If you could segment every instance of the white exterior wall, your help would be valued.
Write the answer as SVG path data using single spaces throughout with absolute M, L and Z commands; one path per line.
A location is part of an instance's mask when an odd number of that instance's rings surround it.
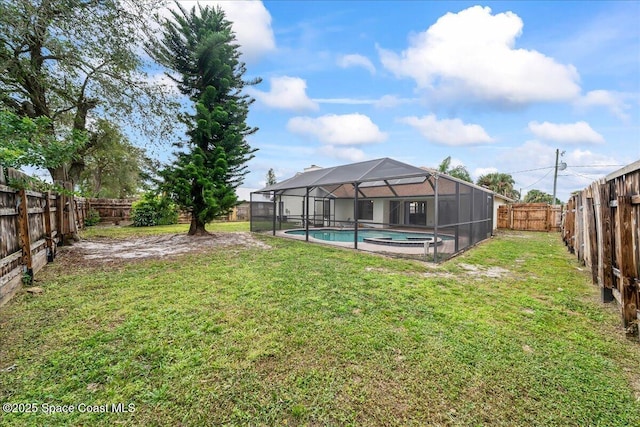
M 389 199 L 374 199 L 373 204 L 374 209 L 373 222 L 378 223 L 388 223 Z M 374 227 L 386 227 L 385 225 L 381 224 L 375 224 Z
M 493 231 L 497 230 L 498 218 L 498 210 L 499 206 L 501 206 L 509 204 L 510 203 L 501 198 L 494 196 L 493 199 Z
M 336 199 L 335 202 L 335 220 L 338 224 L 341 221 L 346 221 L 350 218 L 352 222 L 354 219 L 354 204 L 353 200 L 343 199 Z
M 288 196 L 282 196 L 281 201 L 284 205 L 284 210 L 281 214 L 287 216 L 297 216 L 299 217 L 303 215 L 303 202 L 304 198 L 300 197 Z

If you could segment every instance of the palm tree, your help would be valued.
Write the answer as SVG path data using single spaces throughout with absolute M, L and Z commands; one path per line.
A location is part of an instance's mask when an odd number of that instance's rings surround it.
M 553 204 L 553 195 L 549 194 L 536 189 L 531 189 L 526 195 L 524 199 L 524 203 L 544 203 Z M 556 204 L 563 204 L 560 200 L 556 198 Z
M 443 160 L 438 167 L 438 171 L 465 181 L 473 183 L 469 173 L 464 165 L 459 165 L 451 168 L 451 156 L 449 156 Z
M 483 175 L 479 177 L 476 183 L 477 185 L 486 187 L 497 193 L 513 199 L 519 199 L 520 193 L 513 188 L 515 181 L 510 174 L 500 173 L 495 172 Z

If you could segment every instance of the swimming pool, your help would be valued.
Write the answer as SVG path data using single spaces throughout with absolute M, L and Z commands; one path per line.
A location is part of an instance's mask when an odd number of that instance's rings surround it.
M 430 233 L 410 232 L 387 230 L 363 229 L 358 229 L 358 242 L 364 242 L 387 245 L 400 246 L 423 246 L 425 242 L 428 242 L 433 245 L 434 235 Z M 321 240 L 335 242 L 354 242 L 354 230 L 322 229 L 309 230 L 309 237 Z M 305 230 L 300 229 L 298 230 L 288 230 L 284 234 L 303 236 L 307 233 Z M 443 241 L 439 235 L 438 242 Z

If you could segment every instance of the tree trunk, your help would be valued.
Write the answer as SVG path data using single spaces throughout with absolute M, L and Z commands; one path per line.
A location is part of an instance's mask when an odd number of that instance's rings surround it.
M 197 216 L 195 212 L 192 212 L 192 216 L 190 228 L 188 234 L 189 235 L 196 236 L 200 236 L 210 234 L 206 231 L 205 227 L 205 223 L 199 220 L 198 220 Z
M 59 167 L 54 168 L 50 168 L 48 169 L 51 175 L 52 179 L 54 183 L 58 183 L 63 186 L 64 186 L 64 182 L 65 182 L 69 181 L 67 171 L 64 165 L 60 165 Z

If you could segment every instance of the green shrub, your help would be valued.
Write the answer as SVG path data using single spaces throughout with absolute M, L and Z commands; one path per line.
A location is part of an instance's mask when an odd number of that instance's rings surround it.
M 100 216 L 98 211 L 94 209 L 89 209 L 87 216 L 84 222 L 85 226 L 93 226 L 99 223 L 100 221 Z
M 132 225 L 138 227 L 177 224 L 178 220 L 178 208 L 170 199 L 149 193 L 146 193 L 143 198 L 132 205 L 131 216 L 133 223 Z

